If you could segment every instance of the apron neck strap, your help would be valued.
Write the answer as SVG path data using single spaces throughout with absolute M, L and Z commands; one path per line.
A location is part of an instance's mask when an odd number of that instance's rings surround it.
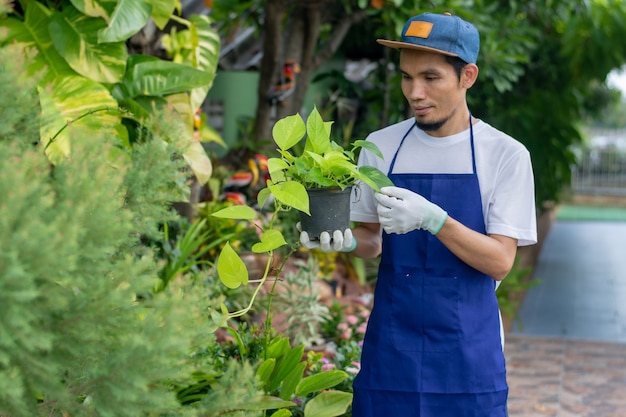
M 412 129 L 417 126 L 417 122 L 414 122 L 406 132 L 403 137 L 392 159 L 389 169 L 388 174 L 392 174 L 399 151 Z M 476 167 L 474 145 L 474 137 L 473 132 L 472 115 L 470 111 L 469 118 L 470 139 L 472 158 L 472 165 L 473 173 L 477 173 Z

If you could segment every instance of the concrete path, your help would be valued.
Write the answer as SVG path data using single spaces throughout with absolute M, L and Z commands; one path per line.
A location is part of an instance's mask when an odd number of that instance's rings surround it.
M 557 221 L 553 225 L 542 248 L 533 276 L 542 281 L 527 292 L 520 309 L 521 327 L 515 324 L 506 337 L 505 351 L 510 389 L 509 402 L 509 417 L 553 416 L 562 417 L 626 417 L 626 222 Z

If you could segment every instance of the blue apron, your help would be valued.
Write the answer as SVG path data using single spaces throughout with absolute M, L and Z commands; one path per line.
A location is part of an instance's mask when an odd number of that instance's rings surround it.
M 495 294 L 495 280 L 467 265 L 446 248 L 436 237 L 423 230 L 417 230 L 404 234 L 383 234 L 382 253 L 375 290 L 374 305 L 369 321 L 362 352 L 361 369 L 354 382 L 353 417 L 403 416 L 408 417 L 438 417 L 505 416 L 507 393 L 505 361 L 501 346 L 498 303 Z M 388 175 L 395 185 L 417 193 L 446 210 L 450 216 L 470 228 L 484 234 L 485 229 L 480 190 L 475 163 L 473 129 L 470 115 L 470 136 L 473 172 L 469 174 L 394 174 L 393 170 L 398 153 L 413 126 L 405 134 L 391 162 Z

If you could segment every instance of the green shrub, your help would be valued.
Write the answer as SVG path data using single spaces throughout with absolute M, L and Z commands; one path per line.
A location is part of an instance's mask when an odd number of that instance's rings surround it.
M 160 267 L 140 238 L 144 233 L 158 235 L 158 225 L 172 215 L 169 206 L 180 194 L 180 159 L 161 138 L 150 135 L 136 151 L 120 150 L 114 138 L 100 137 L 97 133 L 77 143 L 70 158 L 52 167 L 38 142 L 37 94 L 31 79 L 22 76 L 19 56 L 0 48 L 0 87 L 5 105 L 0 106 L 0 221 L 0 411 L 2 417 L 155 415 L 175 411 L 181 416 L 190 411 L 180 407 L 170 382 L 189 378 L 195 365 L 189 358 L 194 349 L 210 342 L 211 334 L 204 313 L 208 302 L 200 292 L 181 279 L 159 294 L 152 293 Z

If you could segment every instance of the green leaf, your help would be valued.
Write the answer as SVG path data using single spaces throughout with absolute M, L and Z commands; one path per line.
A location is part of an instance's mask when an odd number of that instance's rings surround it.
M 316 107 L 315 107 L 308 117 L 306 126 L 307 134 L 306 149 L 316 154 L 322 155 L 331 150 L 330 134 L 332 122 L 325 123 Z
M 272 341 L 270 345 L 267 350 L 267 358 L 278 358 L 286 354 L 291 348 L 289 343 L 289 339 L 285 337 L 279 337 Z
M 190 30 L 192 34 L 192 48 L 194 52 L 195 61 L 192 66 L 208 74 L 215 74 L 219 63 L 220 45 L 220 37 L 216 30 L 213 29 L 211 20 L 208 16 L 202 15 L 194 15 L 190 18 L 191 26 Z M 194 109 L 200 107 L 204 101 L 213 83 L 214 77 L 212 77 L 209 82 L 199 87 L 195 88 L 191 91 L 191 104 Z
M 269 229 L 264 232 L 261 236 L 261 242 L 254 244 L 251 249 L 255 253 L 262 253 L 269 252 L 287 244 L 281 232 L 277 230 L 273 229 Z
M 308 363 L 305 362 L 301 362 L 296 365 L 283 381 L 280 392 L 280 396 L 283 400 L 287 400 L 291 398 L 295 391 L 298 385 L 302 378 L 305 369 Z
M 234 404 L 234 408 L 242 410 L 270 410 L 279 408 L 292 407 L 296 405 L 294 402 L 289 401 L 285 401 L 276 397 L 270 396 L 262 396 L 259 400 L 255 400 L 241 404 Z
M 210 215 L 221 218 L 233 219 L 252 220 L 256 218 L 257 212 L 249 206 L 237 205 L 233 206 L 227 207 L 216 212 Z
M 364 183 L 372 188 L 376 192 L 380 191 L 380 188 L 387 186 L 394 186 L 393 182 L 381 171 L 377 168 L 370 166 L 363 166 L 359 168 L 360 178 Z
M 267 161 L 267 171 L 270 175 L 270 177 L 274 183 L 278 183 L 287 180 L 285 173 L 289 168 L 289 164 L 284 159 L 276 158 L 269 158 Z M 289 155 L 286 151 L 285 153 Z
M 194 141 L 190 141 L 183 151 L 182 156 L 191 168 L 199 183 L 202 185 L 206 184 L 212 175 L 212 162 L 201 143 Z
M 248 272 L 245 264 L 236 252 L 232 248 L 229 243 L 226 243 L 219 256 L 217 262 L 217 267 L 218 275 L 222 283 L 227 287 L 233 289 L 237 288 L 241 285 L 248 285 Z
M 101 1 L 97 0 L 71 0 L 72 5 L 82 13 L 88 16 L 93 17 L 98 17 L 103 19 L 108 22 L 110 18 L 110 12 Z
M 344 381 L 349 376 L 346 372 L 339 370 L 331 370 L 308 376 L 301 380 L 296 390 L 296 396 L 305 397 L 314 392 L 318 392 L 332 387 Z
M 272 178 L 278 173 L 282 173 L 285 170 L 289 168 L 289 164 L 284 160 L 280 158 L 269 158 L 267 162 L 268 172 Z M 279 178 L 280 179 L 284 180 L 284 175 L 279 175 L 274 182 L 278 182 Z
M 335 417 L 344 415 L 352 401 L 353 395 L 350 393 L 332 390 L 323 392 L 307 402 L 304 412 L 304 417 Z
M 306 127 L 302 118 L 298 113 L 281 119 L 276 122 L 272 130 L 272 135 L 275 142 L 281 150 L 285 151 L 291 148 L 301 140 L 307 132 Z
M 304 350 L 304 345 L 299 345 L 291 349 L 282 357 L 278 359 L 276 367 L 270 379 L 268 386 L 269 391 L 273 391 L 278 388 L 278 387 L 291 371 L 301 362 Z
M 5 43 L 17 43 L 25 49 L 30 49 L 37 52 L 32 58 L 28 60 L 28 72 L 30 76 L 43 72 L 43 76 L 40 85 L 44 85 L 55 80 L 59 77 L 71 75 L 75 73 L 53 46 L 48 27 L 49 25 L 51 12 L 39 2 L 30 2 L 26 10 L 24 23 L 13 18 L 0 19 L 0 29 L 7 29 Z
M 39 93 L 42 112 L 40 131 L 42 144 L 46 146 L 46 152 L 53 163 L 59 162 L 71 153 L 71 140 L 87 140 L 94 135 L 94 132 L 103 133 L 109 130 L 115 135 L 114 128 L 121 120 L 117 111 L 117 103 L 103 85 L 82 77 L 76 76 L 60 77 L 47 89 L 40 88 Z
M 270 189 L 266 187 L 260 190 L 257 196 L 257 200 L 258 206 L 262 209 L 266 208 L 266 204 L 271 196 L 272 195 Z
M 214 78 L 215 74 L 198 70 L 187 65 L 167 61 L 163 61 L 156 58 L 135 54 L 129 56 L 128 63 L 128 68 L 123 81 L 124 86 L 129 97 L 146 96 L 161 96 L 183 92 L 211 83 Z
M 152 0 L 118 0 L 107 27 L 98 31 L 98 42 L 103 43 L 123 42 L 127 40 L 142 29 L 151 17 L 152 9 Z
M 127 49 L 124 42 L 108 43 L 104 44 L 98 43 L 96 33 L 106 25 L 102 19 L 88 17 L 72 7 L 65 7 L 62 13 L 54 13 L 50 21 L 50 35 L 56 49 L 71 67 L 81 75 L 102 83 L 115 83 L 121 81 L 124 75 L 127 57 Z
M 291 411 L 287 409 L 280 409 L 272 413 L 270 417 L 290 417 L 293 415 Z
M 163 30 L 169 21 L 172 14 L 176 6 L 177 0 L 159 0 L 153 2 L 153 7 L 151 15 L 156 25 L 159 29 Z
M 261 363 L 256 372 L 256 374 L 261 382 L 261 386 L 265 391 L 265 387 L 268 382 L 276 364 L 276 358 L 268 358 Z
M 288 181 L 273 185 L 269 185 L 268 187 L 274 196 L 280 203 L 298 210 L 310 215 L 309 206 L 309 199 L 307 191 L 303 185 L 294 181 Z
M 353 142 L 353 149 L 360 148 L 366 149 L 367 150 L 382 159 L 383 159 L 383 155 L 377 145 L 372 142 L 364 140 L 357 140 Z

